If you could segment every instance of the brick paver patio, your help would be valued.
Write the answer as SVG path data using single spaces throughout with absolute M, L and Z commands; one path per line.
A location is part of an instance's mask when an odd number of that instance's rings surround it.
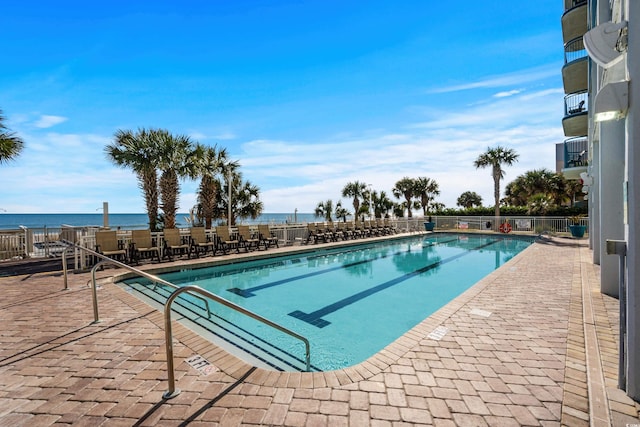
M 174 346 L 177 386 L 182 392 L 173 399 L 163 401 L 162 394 L 168 389 L 163 315 L 114 284 L 106 283 L 97 291 L 102 322 L 94 324 L 88 273 L 69 274 L 69 290 L 64 290 L 61 272 L 5 277 L 0 277 L 0 426 L 96 425 L 115 426 L 147 425 L 172 426 L 179 425 L 398 426 L 421 425 L 446 426 L 553 426 L 622 425 L 640 423 L 639 406 L 617 388 L 617 300 L 598 293 L 598 268 L 591 263 L 586 241 L 556 238 L 536 243 L 370 359 L 346 370 L 317 373 L 275 372 L 247 365 L 177 323 L 174 327 Z M 199 353 L 217 368 L 205 376 L 184 361 Z M 429 335 L 439 326 L 447 329 L 441 338 Z M 101 277 L 117 274 L 118 270 L 108 269 L 100 273 Z

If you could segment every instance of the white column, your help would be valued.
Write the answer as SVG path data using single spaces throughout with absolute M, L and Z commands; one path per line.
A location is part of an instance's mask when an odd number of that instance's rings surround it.
M 623 209 L 623 193 L 625 154 L 625 120 L 600 122 L 601 133 L 599 145 L 600 159 L 599 188 L 600 206 L 600 240 L 601 292 L 611 296 L 617 297 L 619 293 L 619 257 L 615 255 L 607 255 L 606 246 L 606 240 L 624 240 Z
M 633 0 L 628 0 L 628 33 L 629 37 L 627 63 L 630 80 L 629 103 L 630 109 L 627 116 L 627 170 L 628 192 L 627 259 L 627 339 L 628 343 L 627 358 L 627 394 L 637 401 L 640 400 L 640 186 L 640 110 L 638 110 L 640 101 L 640 2 Z

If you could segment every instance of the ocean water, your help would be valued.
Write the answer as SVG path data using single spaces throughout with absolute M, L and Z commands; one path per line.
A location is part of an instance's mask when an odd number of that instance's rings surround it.
M 63 225 L 76 226 L 103 226 L 103 213 L 79 214 L 17 214 L 0 212 L 0 230 L 17 229 L 21 226 L 29 228 L 58 228 Z M 320 221 L 314 214 L 308 213 L 266 213 L 254 220 L 249 219 L 241 222 L 248 225 L 261 223 L 274 225 L 295 222 L 302 223 Z M 110 213 L 108 223 L 111 228 L 134 229 L 143 229 L 148 228 L 148 218 L 146 214 L 134 213 L 125 214 L 121 213 Z M 176 217 L 177 226 L 181 228 L 189 226 L 189 213 L 179 213 Z

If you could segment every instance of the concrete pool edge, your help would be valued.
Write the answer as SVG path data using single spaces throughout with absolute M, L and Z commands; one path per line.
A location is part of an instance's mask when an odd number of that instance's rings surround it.
M 254 373 L 243 381 L 255 385 L 282 386 L 295 384 L 296 387 L 307 388 L 317 387 L 321 384 L 325 386 L 341 386 L 364 381 L 380 373 L 396 363 L 421 341 L 428 337 L 431 333 L 493 282 L 503 271 L 519 261 L 535 245 L 531 245 L 508 261 L 499 268 L 493 271 L 441 308 L 409 330 L 371 357 L 355 365 L 337 370 L 313 372 L 278 371 L 255 366 L 212 342 L 184 324 L 174 322 L 190 333 L 197 335 L 203 342 L 198 344 L 198 348 L 214 347 L 201 355 L 224 373 L 235 379 L 239 379 L 245 376 L 248 369 L 254 369 Z M 273 257 L 273 252 L 265 251 L 258 254 L 253 253 L 228 255 L 233 259 L 218 259 L 201 263 L 188 263 L 189 268 L 226 264 Z M 282 248 L 290 250 L 278 251 L 278 256 L 287 256 L 312 252 L 321 249 L 333 249 L 346 246 L 354 246 L 353 242 L 347 241 L 342 245 L 331 244 L 306 246 L 302 249 Z M 116 283 L 131 277 L 134 273 L 123 273 L 106 278 L 106 282 L 110 282 L 118 289 L 125 293 L 127 297 L 137 299 L 144 304 L 158 310 L 158 308 L 130 294 Z M 362 246 L 384 240 L 412 238 L 417 234 L 403 234 L 374 239 L 355 243 Z M 176 265 L 167 265 L 160 268 L 145 269 L 145 271 L 155 274 L 173 271 L 185 265 L 184 260 Z M 515 235 L 524 238 L 538 238 L 538 235 Z M 161 320 L 158 326 L 163 328 L 162 312 L 158 311 Z M 495 238 L 496 234 L 482 233 Z M 468 234 L 445 232 L 441 234 Z M 419 233 L 424 236 L 432 233 Z M 468 233 L 476 236 L 480 233 Z M 174 341 L 178 334 L 174 333 Z

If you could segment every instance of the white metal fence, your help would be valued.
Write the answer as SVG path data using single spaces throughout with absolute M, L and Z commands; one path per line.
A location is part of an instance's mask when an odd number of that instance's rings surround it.
M 97 227 L 82 227 L 60 226 L 62 227 L 29 228 L 23 227 L 13 230 L 0 230 L 0 260 L 46 257 L 60 257 L 65 247 L 61 240 L 71 241 L 95 250 L 95 232 L 101 229 Z M 495 216 L 432 216 L 436 231 L 457 230 L 498 231 L 500 224 L 508 223 L 511 232 L 532 234 L 549 233 L 569 233 L 569 220 L 564 217 L 541 217 L 519 216 L 500 217 L 497 222 Z M 308 231 L 306 223 L 270 225 L 270 229 L 278 238 L 280 245 L 290 245 L 305 244 Z M 397 218 L 390 221 L 393 228 L 400 232 L 412 233 L 425 231 L 425 218 Z M 74 253 L 76 268 L 86 268 L 90 261 L 76 253 Z M 131 230 L 117 230 L 118 237 L 125 245 L 130 241 Z M 162 233 L 152 233 L 157 245 L 162 249 Z M 581 219 L 581 224 L 588 227 L 589 221 L 586 217 Z M 208 235 L 214 235 L 214 230 L 207 230 Z M 257 226 L 250 225 L 251 230 L 257 231 Z M 188 229 L 183 229 L 184 236 L 188 236 Z

